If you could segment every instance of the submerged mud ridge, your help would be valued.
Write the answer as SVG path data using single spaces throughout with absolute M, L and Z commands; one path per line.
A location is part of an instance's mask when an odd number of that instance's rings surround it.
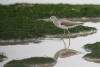
M 40 39 L 25 39 L 23 40 L 0 40 L 0 45 L 14 45 L 21 44 L 34 43 L 40 43 L 41 42 Z
M 84 59 L 91 62 L 100 63 L 100 59 L 96 58 L 94 58 L 84 57 Z

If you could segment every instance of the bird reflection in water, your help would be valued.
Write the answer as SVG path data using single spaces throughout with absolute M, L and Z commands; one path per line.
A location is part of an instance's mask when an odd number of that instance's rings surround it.
M 81 54 L 81 52 L 71 49 L 62 49 L 58 51 L 57 51 L 54 57 L 55 61 L 56 60 L 59 58 L 65 58 L 75 55 Z
M 59 58 L 68 58 L 68 57 L 76 55 L 81 54 L 81 52 L 71 49 L 62 49 L 58 51 L 57 51 L 54 56 L 55 57 L 53 57 L 56 62 L 45 64 L 34 65 L 36 66 L 34 67 L 52 67 L 56 64 L 57 64 L 58 57 Z

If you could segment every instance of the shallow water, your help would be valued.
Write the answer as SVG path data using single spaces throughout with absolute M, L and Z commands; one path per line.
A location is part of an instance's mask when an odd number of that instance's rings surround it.
M 47 3 L 45 4 L 49 3 L 53 3 L 56 4 L 60 3 L 69 4 L 100 4 L 100 0 L 0 0 L 0 3 L 3 4 L 8 4 L 21 3 L 44 3 L 42 4 Z
M 57 51 L 58 51 L 64 48 L 63 41 L 59 39 L 55 38 L 49 39 L 51 38 L 46 38 L 44 41 L 43 39 L 41 43 L 29 43 L 26 45 L 19 45 L 21 44 L 17 45 L 12 45 L 4 46 L 0 46 L 0 52 L 4 52 L 8 58 L 4 61 L 2 62 L 0 62 L 0 67 L 3 67 L 4 64 L 11 60 L 16 59 L 20 59 L 32 57 L 38 56 L 39 58 L 39 56 L 48 57 L 53 57 Z M 85 66 L 92 67 L 100 67 L 100 65 L 96 63 L 86 61 L 82 58 L 86 53 L 84 49 L 82 48 L 83 46 L 84 45 L 88 43 L 93 43 L 99 41 L 100 43 L 100 23 L 93 23 L 89 22 L 84 24 L 86 25 L 84 26 L 96 27 L 97 29 L 97 33 L 90 35 L 81 37 L 73 38 L 71 40 L 71 46 L 70 48 L 84 53 L 82 54 L 81 54 L 73 56 L 66 58 L 59 58 L 57 64 L 53 67 L 75 67 L 73 66 L 78 67 L 87 67 Z M 68 44 L 68 39 L 64 39 L 67 44 Z

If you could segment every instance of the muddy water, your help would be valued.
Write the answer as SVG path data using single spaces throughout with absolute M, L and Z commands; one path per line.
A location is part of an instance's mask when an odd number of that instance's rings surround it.
M 57 51 L 58 51 L 64 48 L 63 41 L 59 39 L 55 38 L 49 39 L 51 38 L 46 38 L 44 41 L 43 39 L 41 43 L 34 44 L 36 43 L 29 43 L 26 45 L 19 45 L 21 44 L 17 45 L 12 45 L 4 46 L 0 46 L 0 52 L 4 52 L 8 58 L 9 59 L 4 60 L 6 61 L 0 62 L 0 67 L 3 67 L 4 64 L 11 60 L 16 59 L 20 59 L 32 57 L 38 56 L 39 58 L 39 56 L 48 57 L 53 57 Z M 91 67 L 99 67 L 100 65 L 100 64 L 95 63 L 86 61 L 82 58 L 86 53 L 84 49 L 83 50 L 82 46 L 88 43 L 93 43 L 99 41 L 100 41 L 100 23 L 93 23 L 89 22 L 84 24 L 86 25 L 84 26 L 96 27 L 98 31 L 97 32 L 97 33 L 90 35 L 82 37 L 72 38 L 71 41 L 71 46 L 70 48 L 84 53 L 81 54 L 72 56 L 68 58 L 59 58 L 57 64 L 53 67 L 75 67 L 73 66 L 78 67 L 88 67 L 86 66 Z M 64 39 L 67 44 L 68 44 L 68 39 Z

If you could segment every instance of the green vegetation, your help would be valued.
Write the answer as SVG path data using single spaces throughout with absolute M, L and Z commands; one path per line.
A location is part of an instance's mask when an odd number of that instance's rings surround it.
M 72 33 L 84 32 L 87 31 L 96 30 L 96 28 L 85 26 L 78 26 L 74 28 L 71 28 L 68 30 Z
M 0 62 L 2 62 L 4 58 L 8 58 L 1 53 L 0 54 Z
M 4 67 L 29 67 L 29 65 L 40 64 L 44 64 L 57 62 L 52 58 L 46 57 L 31 57 L 33 58 L 29 58 L 20 60 L 13 60 L 7 63 Z
M 0 34 L 0 39 L 5 39 L 3 40 L 10 39 L 18 39 L 31 38 L 42 37 L 46 35 L 47 34 L 62 34 L 63 32 L 63 30 L 59 28 L 56 27 L 56 25 L 55 27 L 53 23 L 46 22 L 42 21 L 36 21 L 38 22 L 34 21 L 30 22 L 26 21 L 24 22 L 10 22 L 10 24 L 5 22 L 6 23 L 2 23 L 2 25 L 0 27 L 1 27 L 0 30 L 1 31 Z M 78 27 L 70 29 L 68 30 L 72 33 L 76 33 L 82 31 L 80 32 L 87 31 L 95 30 L 95 28 L 84 26 L 78 26 Z M 24 20 L 26 20 L 25 18 Z
M 16 18 L 17 20 L 18 16 L 20 19 L 21 17 L 33 19 L 31 18 L 47 18 L 53 15 L 57 16 L 58 17 L 100 17 L 100 5 L 76 5 L 62 4 L 55 4 L 57 5 L 51 4 L 32 4 L 34 5 L 30 4 L 31 5 L 27 4 L 14 4 L 16 5 L 3 6 L 5 5 L 0 5 L 0 17 L 3 21 L 5 18 L 9 18 L 5 20 L 11 19 L 15 19 Z M 20 21 L 19 19 L 18 21 Z
M 0 58 L 6 58 L 6 56 L 4 56 L 4 55 L 0 53 Z
M 90 17 L 96 17 L 94 16 L 99 17 L 100 15 L 100 11 L 99 13 L 100 9 L 98 4 L 98 6 L 96 5 L 66 5 L 60 4 L 56 5 L 48 4 L 50 5 L 44 4 L 46 5 L 42 4 L 35 4 L 31 5 L 23 4 L 17 4 L 13 5 L 7 5 L 9 6 L 0 5 L 0 39 L 6 40 L 11 39 L 18 39 L 33 38 L 42 37 L 47 34 L 62 34 L 63 32 L 64 31 L 56 27 L 51 23 L 47 22 L 49 23 L 42 21 L 38 21 L 37 19 L 45 18 L 49 18 L 52 15 L 54 15 L 58 17 L 85 17 L 83 16 Z M 96 29 L 95 28 L 89 27 L 79 26 L 74 29 L 70 29 L 71 32 L 74 33 L 81 31 L 86 31 L 84 30 L 88 31 L 92 29 Z
M 83 57 L 95 58 L 100 59 L 100 42 L 97 42 L 93 44 L 88 44 L 83 47 L 87 50 L 90 50 L 92 52 L 87 54 Z

